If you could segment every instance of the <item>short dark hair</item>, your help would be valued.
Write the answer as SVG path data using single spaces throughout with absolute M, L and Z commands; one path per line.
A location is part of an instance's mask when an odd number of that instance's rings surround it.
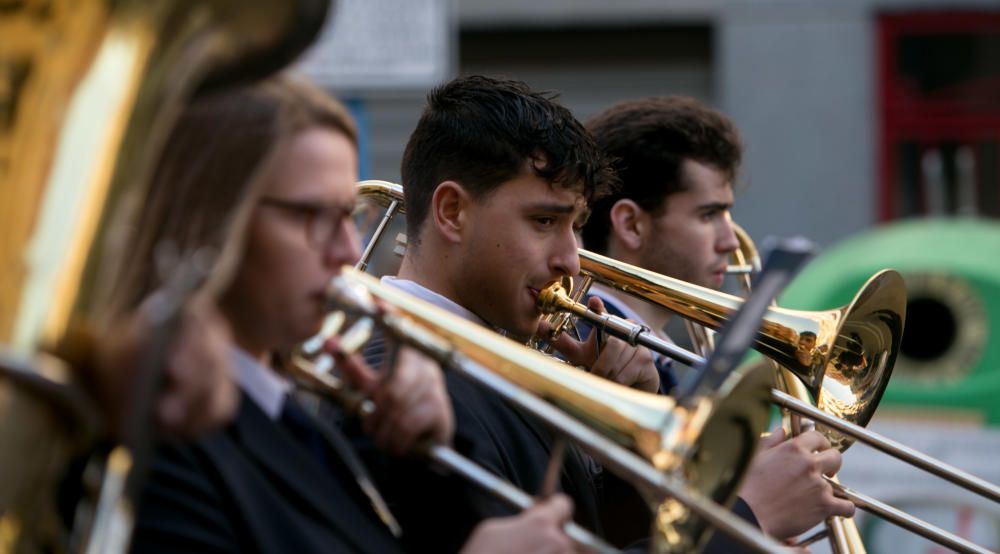
M 587 249 L 606 254 L 611 229 L 610 210 L 619 199 L 630 199 L 648 212 L 658 215 L 666 208 L 667 196 L 686 189 L 682 169 L 683 161 L 688 159 L 712 166 L 724 172 L 731 183 L 741 164 L 743 146 L 736 127 L 725 115 L 690 97 L 669 96 L 647 98 L 619 103 L 594 116 L 586 124 L 604 154 L 608 156 L 621 184 L 616 192 L 600 199 L 593 205 L 591 215 L 583 229 L 583 242 Z
M 489 193 L 504 182 L 524 173 L 527 161 L 533 161 L 534 173 L 553 185 L 571 188 L 580 186 L 588 203 L 609 192 L 615 180 L 605 158 L 583 125 L 565 108 L 554 101 L 555 95 L 533 91 L 523 82 L 479 76 L 458 77 L 434 90 L 428 95 L 427 105 L 405 148 L 401 170 L 407 214 L 407 232 L 414 245 L 421 227 L 428 214 L 434 190 L 443 181 L 454 180 L 477 198 Z

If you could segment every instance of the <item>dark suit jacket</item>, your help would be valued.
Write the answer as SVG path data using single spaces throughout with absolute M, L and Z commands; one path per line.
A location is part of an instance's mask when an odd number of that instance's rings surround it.
M 364 458 L 392 510 L 406 531 L 403 538 L 408 550 L 416 552 L 453 552 L 458 550 L 481 519 L 512 514 L 512 510 L 484 494 L 470 493 L 470 486 L 454 476 L 427 477 L 426 472 L 416 475 L 398 460 L 383 455 L 374 448 L 360 430 L 349 422 L 342 422 Z M 455 413 L 455 447 L 464 455 L 531 494 L 536 494 L 542 486 L 555 435 L 543 422 L 509 404 L 497 395 L 452 372 L 446 372 L 446 383 Z M 574 501 L 574 520 L 617 546 L 645 552 L 652 521 L 651 508 L 632 487 L 614 475 L 600 470 L 588 456 L 569 443 L 560 477 L 559 489 Z M 382 337 L 377 334 L 364 349 L 365 360 L 374 367 L 381 367 L 385 354 Z M 713 536 L 708 552 L 743 552 L 739 546 L 723 537 L 719 544 Z M 747 509 L 736 512 L 753 521 L 752 513 Z M 431 498 L 436 509 L 427 509 Z
M 226 428 L 193 442 L 166 444 L 159 450 L 142 496 L 132 548 L 136 552 L 358 552 L 389 553 L 402 551 L 399 544 L 377 517 L 345 467 L 324 467 L 281 426 L 261 411 L 254 402 L 244 394 L 236 421 Z
M 385 456 L 372 447 L 369 440 L 353 425 L 347 422 L 344 428 L 361 453 L 391 508 L 405 530 L 404 541 L 410 551 L 454 552 L 461 547 L 476 524 L 484 518 L 511 515 L 515 511 L 456 476 L 417 474 L 403 461 Z M 455 414 L 455 449 L 530 494 L 540 493 L 554 437 L 544 423 L 510 405 L 495 394 L 452 372 L 445 372 L 446 384 Z M 558 488 L 573 499 L 575 521 L 592 530 L 600 531 L 599 502 L 603 477 L 593 462 L 571 443 L 566 451 Z M 385 353 L 381 337 L 377 336 L 365 347 L 364 356 L 373 367 L 381 367 Z M 433 498 L 434 510 L 427 509 L 428 500 Z

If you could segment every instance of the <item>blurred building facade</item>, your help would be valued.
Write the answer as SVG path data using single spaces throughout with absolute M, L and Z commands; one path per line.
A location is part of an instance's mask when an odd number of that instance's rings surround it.
M 449 5 L 452 31 L 449 74 L 484 73 L 522 79 L 537 88 L 560 92 L 563 102 L 582 119 L 617 101 L 652 94 L 690 94 L 720 108 L 736 121 L 747 142 L 747 156 L 735 216 L 754 236 L 802 234 L 825 246 L 883 221 L 925 214 L 1000 214 L 998 167 L 1000 132 L 1000 5 L 991 0 L 618 0 L 462 0 Z M 396 181 L 403 143 L 417 118 L 427 87 L 344 91 L 364 123 L 364 176 Z M 925 121 L 915 121 L 914 114 L 936 114 Z

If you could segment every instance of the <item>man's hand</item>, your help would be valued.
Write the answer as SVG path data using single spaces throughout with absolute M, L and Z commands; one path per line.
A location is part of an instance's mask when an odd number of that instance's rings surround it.
M 454 427 L 453 411 L 444 384 L 443 375 L 437 363 L 411 348 L 401 347 L 396 357 L 394 370 L 386 376 L 379 375 L 356 354 L 347 356 L 334 348 L 327 348 L 335 357 L 338 367 L 350 382 L 372 400 L 376 408 L 373 413 L 363 418 L 362 429 L 373 437 L 377 446 L 394 455 L 399 455 L 409 452 L 425 440 L 441 444 L 451 443 Z
M 645 347 L 628 345 L 625 341 L 612 337 L 601 338 L 601 330 L 594 328 L 587 340 L 582 342 L 573 339 L 565 333 L 560 334 L 553 344 L 554 348 L 563 355 L 569 363 L 586 367 L 590 372 L 620 384 L 648 392 L 657 392 L 659 388 L 659 375 L 655 367 L 651 352 Z M 588 301 L 588 308 L 604 314 L 606 310 L 600 298 L 592 296 Z M 538 332 L 539 336 L 546 336 L 551 328 L 547 322 L 543 321 Z
M 170 436 L 190 437 L 228 422 L 235 413 L 239 397 L 233 377 L 231 353 L 232 340 L 228 324 L 218 311 L 212 298 L 198 294 L 184 309 L 175 338 L 162 368 L 163 385 L 155 398 L 155 422 L 162 432 Z M 148 319 L 142 307 L 124 321 L 114 326 L 98 346 L 98 370 L 95 391 L 104 407 L 113 434 L 121 437 L 128 420 L 140 415 L 131 413 L 135 380 L 152 332 Z
M 169 433 L 188 436 L 226 423 L 234 416 L 239 398 L 238 390 L 233 380 L 232 355 L 233 339 L 228 325 L 218 310 L 213 299 L 198 295 L 184 313 L 179 335 L 169 354 L 165 371 L 166 377 L 166 387 L 158 401 L 159 424 Z
M 575 546 L 563 530 L 563 526 L 570 519 L 572 512 L 572 502 L 564 495 L 554 495 L 516 516 L 490 519 L 479 525 L 461 551 L 461 554 L 485 554 L 515 552 L 529 552 L 543 554 L 569 553 L 576 552 Z
M 749 505 L 765 533 L 779 539 L 788 539 L 806 531 L 830 516 L 852 517 L 855 507 L 850 501 L 836 497 L 830 484 L 823 479 L 823 475 L 832 476 L 839 470 L 842 460 L 840 452 L 832 448 L 826 438 L 819 432 L 809 431 L 785 441 L 784 432 L 780 429 L 763 439 L 739 494 Z

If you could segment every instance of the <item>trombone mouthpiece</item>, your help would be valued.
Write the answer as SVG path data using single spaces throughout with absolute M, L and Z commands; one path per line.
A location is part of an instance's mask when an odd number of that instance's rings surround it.
M 548 314 L 556 313 L 566 305 L 566 302 L 572 302 L 567 291 L 572 290 L 572 277 L 565 276 L 561 278 L 550 282 L 539 292 L 537 302 L 538 307 L 543 313 Z

